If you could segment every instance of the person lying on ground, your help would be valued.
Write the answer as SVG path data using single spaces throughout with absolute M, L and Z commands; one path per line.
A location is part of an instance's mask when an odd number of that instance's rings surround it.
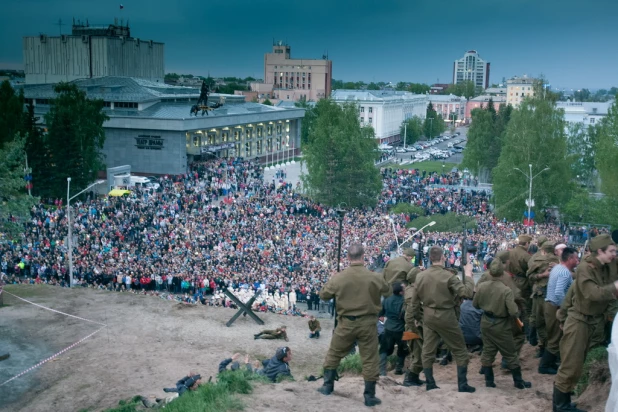
M 265 376 L 273 382 L 277 382 L 279 379 L 288 377 L 293 379 L 289 366 L 289 363 L 292 358 L 292 351 L 288 346 L 278 348 L 274 356 L 271 359 L 262 361 L 263 368 L 255 371 L 258 375 Z
M 192 371 L 191 371 L 188 376 L 185 376 L 176 383 L 176 388 L 163 388 L 164 392 L 173 393 L 173 395 L 163 398 L 156 398 L 154 402 L 147 398 L 141 395 L 140 399 L 145 408 L 164 408 L 168 404 L 179 397 L 181 395 L 190 390 L 192 391 L 197 389 L 201 382 L 201 376 Z
M 287 343 L 289 340 L 286 331 L 286 327 L 284 326 L 280 326 L 282 327 L 275 329 L 277 330 L 264 330 L 259 333 L 254 335 L 254 339 L 284 339 Z

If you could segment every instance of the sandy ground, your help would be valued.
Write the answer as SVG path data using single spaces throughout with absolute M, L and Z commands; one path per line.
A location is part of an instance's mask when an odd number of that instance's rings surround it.
M 0 388 L 0 411 L 58 411 L 99 410 L 116 405 L 118 400 L 140 395 L 162 397 L 162 387 L 171 386 L 189 371 L 194 370 L 207 377 L 216 375 L 218 362 L 236 352 L 248 353 L 253 358 L 269 358 L 283 341 L 253 340 L 253 334 L 262 329 L 248 317 L 241 317 L 230 329 L 224 324 L 235 312 L 229 309 L 183 305 L 148 296 L 79 289 L 71 290 L 48 286 L 8 286 L 7 291 L 48 307 L 110 325 L 94 336 L 50 362 Z M 403 377 L 390 374 L 378 384 L 377 394 L 383 402 L 375 411 L 415 409 L 421 411 L 550 411 L 553 378 L 536 373 L 537 360 L 530 359 L 535 349 L 525 346 L 523 366 L 524 379 L 532 381 L 533 389 L 521 391 L 513 388 L 511 376 L 495 368 L 497 389 L 485 389 L 482 375 L 478 375 L 479 357 L 474 354 L 469 369 L 469 383 L 478 388 L 475 394 L 457 393 L 455 366 L 435 366 L 434 375 L 441 389 L 428 392 L 423 388 L 405 388 L 397 384 Z M 253 394 L 242 397 L 249 409 L 255 411 L 356 411 L 364 408 L 362 401 L 363 382 L 361 377 L 345 376 L 336 384 L 333 396 L 325 397 L 316 392 L 321 382 L 304 382 L 304 376 L 318 373 L 329 343 L 332 323 L 329 319 L 322 319 L 323 334 L 320 340 L 308 340 L 306 319 L 270 314 L 260 314 L 269 329 L 286 324 L 293 356 L 291 368 L 297 382 L 257 386 Z M 0 309 L 0 352 L 11 352 L 11 357 L 0 364 L 0 383 L 70 345 L 96 330 L 99 326 L 43 310 L 7 295 L 3 298 L 7 306 Z M 593 411 L 602 411 L 608 392 L 604 390 L 579 405 Z

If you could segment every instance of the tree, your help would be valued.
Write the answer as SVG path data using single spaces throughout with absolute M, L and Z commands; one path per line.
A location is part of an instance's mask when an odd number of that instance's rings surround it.
M 618 199 L 618 162 L 615 160 L 618 159 L 618 107 L 615 101 L 608 111 L 608 115 L 603 119 L 597 132 L 596 157 L 596 164 L 601 181 L 601 188 L 604 194 L 613 199 Z
M 24 174 L 25 160 L 25 138 L 17 133 L 13 140 L 9 140 L 0 150 L 0 234 L 4 234 L 10 239 L 17 238 L 23 231 L 23 225 L 25 221 L 29 219 L 30 208 L 39 201 L 37 198 L 28 196 L 25 186 Z
M 406 145 L 411 145 L 419 140 L 423 133 L 423 120 L 417 116 L 414 116 L 404 121 L 404 122 L 400 128 L 400 135 L 403 137 L 405 133 L 405 141 Z
M 273 106 L 273 104 L 269 99 L 265 99 L 262 103 L 264 105 Z
M 420 83 L 410 83 L 406 89 L 409 92 L 416 94 L 425 94 L 429 92 L 430 90 L 430 86 L 426 84 Z
M 422 216 L 412 220 L 406 225 L 406 227 L 419 229 L 424 226 L 433 221 L 437 222 L 432 226 L 428 227 L 423 231 L 430 232 L 462 232 L 464 224 L 465 223 L 467 229 L 473 229 L 477 227 L 477 220 L 473 217 L 462 215 L 458 215 L 452 212 L 450 212 L 443 215 L 439 214 L 427 216 Z
M 65 83 L 59 83 L 53 87 L 57 97 L 51 101 L 51 107 L 45 118 L 48 129 L 47 141 L 50 155 L 49 185 L 40 189 L 41 196 L 50 197 L 64 197 L 66 193 L 66 178 L 71 176 L 73 187 L 81 190 L 95 180 L 99 170 L 104 169 L 103 156 L 101 152 L 105 141 L 103 123 L 110 118 L 102 112 L 104 101 L 87 99 L 85 92 L 78 89 L 75 84 Z
M 6 80 L 0 84 L 0 148 L 5 144 L 14 138 L 16 133 L 22 132 L 22 120 L 24 99 L 23 98 L 23 94 L 16 94 L 9 82 Z
M 596 171 L 595 153 L 598 130 L 593 124 L 587 127 L 580 123 L 573 123 L 568 125 L 567 140 L 567 150 L 573 176 L 576 177 L 577 181 L 589 188 L 593 188 Z
M 441 116 L 435 110 L 432 103 L 430 102 L 427 107 L 425 120 L 423 128 L 424 133 L 427 138 L 431 139 L 436 137 L 440 135 L 445 129 L 444 121 Z
M 492 160 L 488 150 L 492 140 L 496 139 L 494 123 L 491 112 L 487 110 L 477 108 L 472 110 L 471 115 L 472 120 L 467 135 L 468 141 L 464 153 L 462 166 L 468 168 L 478 176 L 482 168 L 489 168 L 493 160 L 494 166 L 497 161 L 497 157 Z
M 367 86 L 367 90 L 380 90 L 380 86 L 377 84 L 373 82 L 372 82 Z
M 348 207 L 375 206 L 382 186 L 379 171 L 373 164 L 378 157 L 377 144 L 372 127 L 361 127 L 358 120 L 358 107 L 350 102 L 341 106 L 329 99 L 322 99 L 315 105 L 316 118 L 309 134 L 308 142 L 303 151 L 309 173 L 301 177 L 308 192 L 315 200 L 330 206 L 336 206 L 344 201 Z
M 444 94 L 452 94 L 458 96 L 462 96 L 469 100 L 474 97 L 478 95 L 483 91 L 475 86 L 474 82 L 468 80 L 460 83 L 450 85 L 445 91 Z
M 316 110 L 314 106 L 309 104 L 304 96 L 299 100 L 299 101 L 295 103 L 295 107 L 299 107 L 305 109 L 305 114 L 302 120 L 301 125 L 301 145 L 304 146 L 309 143 L 309 137 L 311 133 L 312 128 L 316 118 Z
M 517 220 L 523 217 L 523 213 L 527 208 L 524 201 L 528 198 L 529 179 L 525 177 L 530 173 L 529 164 L 532 164 L 532 176 L 538 175 L 533 181 L 532 198 L 535 202 L 535 210 L 538 217 L 540 211 L 550 206 L 565 206 L 571 191 L 571 174 L 567 150 L 565 124 L 562 110 L 556 108 L 552 102 L 536 98 L 524 100 L 518 110 L 514 110 L 507 126 L 498 163 L 492 172 L 494 193 L 496 204 L 496 214 L 500 217 L 505 217 L 511 220 Z M 514 169 L 519 168 L 522 173 Z M 550 169 L 542 172 L 546 168 Z
M 24 124 L 23 129 L 26 137 L 25 144 L 25 149 L 28 162 L 28 166 L 31 170 L 32 184 L 32 193 L 38 195 L 44 191 L 50 184 L 49 178 L 50 164 L 50 155 L 48 143 L 41 129 L 38 125 L 39 118 L 34 116 L 34 106 L 29 103 L 24 114 Z

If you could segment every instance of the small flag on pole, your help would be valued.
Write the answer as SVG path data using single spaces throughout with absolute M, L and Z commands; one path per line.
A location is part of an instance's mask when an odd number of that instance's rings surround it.
M 125 8 L 124 7 L 121 3 L 119 7 L 121 8 L 119 9 L 121 9 Z

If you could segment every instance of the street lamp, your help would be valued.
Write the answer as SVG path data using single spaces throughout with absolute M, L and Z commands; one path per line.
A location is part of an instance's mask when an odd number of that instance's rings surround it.
M 396 242 L 397 246 L 397 253 L 401 255 L 402 251 L 398 240 L 398 236 L 394 220 L 391 216 L 387 215 L 388 216 L 384 216 L 385 219 L 390 221 L 392 227 Z
M 71 212 L 70 209 L 70 201 L 91 188 L 106 181 L 100 179 L 75 195 L 71 197 L 70 194 L 70 189 L 71 177 L 67 177 L 67 208 L 68 230 L 68 236 L 67 240 L 68 244 L 68 257 L 69 263 L 70 287 L 74 286 L 73 285 L 73 276 L 72 237 Z
M 529 186 L 528 209 L 528 219 L 530 224 L 531 214 L 532 194 L 532 183 L 533 179 L 540 175 L 541 173 L 551 169 L 548 167 L 546 168 L 537 173 L 536 175 L 532 176 L 532 164 L 529 164 L 529 175 L 525 173 L 520 169 L 518 168 L 514 168 L 514 170 L 518 170 L 520 172 L 529 179 Z M 527 233 L 530 234 L 531 228 L 531 226 L 529 223 Z

